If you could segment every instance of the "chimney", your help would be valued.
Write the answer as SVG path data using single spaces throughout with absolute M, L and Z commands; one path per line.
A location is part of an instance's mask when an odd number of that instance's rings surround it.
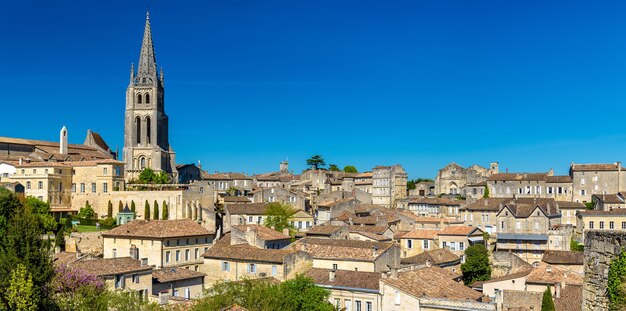
M 350 226 L 351 225 L 352 227 L 353 223 L 353 220 L 351 216 L 348 220 Z
M 484 205 L 487 206 L 488 204 L 488 199 L 484 199 Z
M 334 282 L 336 275 L 336 270 L 332 269 L 329 273 L 329 280 L 330 282 Z
M 202 167 L 201 162 L 202 161 L 198 160 L 198 164 L 197 165 L 200 170 Z
M 378 249 L 375 245 L 372 249 L 373 251 L 373 257 L 376 257 L 378 254 Z
M 551 273 L 552 271 L 552 269 L 550 265 L 549 264 L 546 268 L 546 272 Z
M 430 267 L 431 266 L 431 262 L 430 259 L 427 259 L 425 263 L 426 267 Z
M 60 136 L 59 153 L 62 154 L 67 154 L 68 142 L 68 132 L 66 127 L 64 126 L 63 126 L 60 132 Z
M 19 165 L 22 165 L 23 163 L 23 159 L 21 156 L 19 159 Z
M 550 176 L 554 176 L 554 172 L 553 168 L 549 168 L 551 169 L 549 170 L 547 175 Z
M 506 169 L 506 173 L 509 173 L 509 171 L 507 167 Z
M 288 228 L 284 228 L 282 231 L 283 235 L 288 237 L 289 235 L 290 237 L 290 233 Z
M 398 269 L 396 268 L 391 268 L 390 273 L 390 278 L 397 279 L 398 277 Z

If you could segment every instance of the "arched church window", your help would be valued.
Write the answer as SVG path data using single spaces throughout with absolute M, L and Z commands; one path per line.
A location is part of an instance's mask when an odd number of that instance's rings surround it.
M 147 117 L 146 120 L 146 132 L 147 132 L 146 137 L 146 141 L 149 145 L 151 142 L 151 122 L 150 117 Z M 146 100 L 148 100 L 148 95 L 146 95 Z M 148 103 L 148 101 L 145 102 Z
M 137 96 L 137 103 L 141 104 L 142 102 L 142 96 L 143 95 L 139 94 Z
M 136 134 L 137 144 L 140 144 L 141 142 L 141 121 L 139 117 L 137 117 L 135 118 L 136 126 Z
M 145 95 L 145 103 L 148 104 L 150 103 L 150 96 L 147 92 Z
M 146 166 L 145 160 L 147 160 L 143 157 L 141 158 L 140 159 L 140 169 L 142 169 L 143 170 Z

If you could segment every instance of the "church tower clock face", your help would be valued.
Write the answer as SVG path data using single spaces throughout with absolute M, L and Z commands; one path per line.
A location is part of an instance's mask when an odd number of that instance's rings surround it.
M 129 84 L 126 93 L 124 144 L 123 154 L 125 165 L 125 179 L 130 180 L 137 179 L 142 170 L 149 168 L 156 172 L 163 171 L 171 175 L 173 181 L 177 179 L 177 174 L 175 160 L 175 154 L 169 143 L 168 118 L 164 109 L 164 94 L 163 71 L 158 72 L 151 30 L 149 12 L 147 12 L 143 37 L 137 69 L 131 64 Z

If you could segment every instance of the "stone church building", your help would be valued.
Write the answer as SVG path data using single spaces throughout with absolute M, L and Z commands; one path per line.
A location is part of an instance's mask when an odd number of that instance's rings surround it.
M 125 164 L 125 176 L 126 180 L 136 179 L 141 171 L 145 168 L 150 168 L 156 172 L 164 171 L 171 175 L 173 180 L 177 180 L 177 174 L 175 162 L 175 153 L 169 144 L 168 119 L 164 109 L 164 91 L 163 70 L 158 74 L 150 27 L 149 13 L 147 13 L 144 33 L 137 72 L 131 64 L 130 82 L 126 92 L 125 126 L 123 155 Z
M 465 168 L 453 162 L 439 170 L 438 174 L 435 179 L 435 194 L 447 194 L 454 195 L 461 194 L 461 189 L 468 184 L 477 183 L 484 181 L 490 176 L 498 173 L 498 162 L 494 162 L 490 163 L 490 167 L 486 168 L 478 165 L 473 165 L 469 167 Z

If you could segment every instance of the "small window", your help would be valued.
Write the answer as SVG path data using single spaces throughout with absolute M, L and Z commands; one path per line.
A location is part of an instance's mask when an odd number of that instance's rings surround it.
M 412 249 L 412 241 L 413 240 L 409 239 L 407 241 L 407 247 L 408 249 Z
M 38 188 L 39 190 L 43 189 L 43 182 L 42 181 L 38 181 Z
M 604 229 L 604 221 L 600 221 L 599 224 L 599 229 Z
M 248 265 L 248 272 L 254 274 L 256 273 L 256 265 L 252 263 Z
M 139 275 L 135 274 L 132 274 L 132 283 L 139 283 Z
M 612 229 L 610 230 L 614 229 L 614 221 L 610 221 L 609 224 L 609 229 Z
M 401 296 L 399 291 L 397 289 L 395 292 L 395 305 L 400 305 L 401 301 Z
M 594 221 L 589 221 L 589 229 L 594 229 Z
M 28 181 L 26 183 L 26 189 L 29 190 L 31 189 L 31 183 L 32 182 Z
M 150 96 L 147 92 L 145 95 L 145 103 L 148 104 L 150 103 Z
M 222 271 L 228 271 L 229 273 L 230 269 L 230 263 L 228 262 L 222 262 Z
M 137 103 L 141 104 L 142 102 L 142 96 L 143 95 L 139 94 L 137 96 Z
M 332 264 L 333 270 L 337 270 L 338 269 L 338 265 L 336 264 Z

